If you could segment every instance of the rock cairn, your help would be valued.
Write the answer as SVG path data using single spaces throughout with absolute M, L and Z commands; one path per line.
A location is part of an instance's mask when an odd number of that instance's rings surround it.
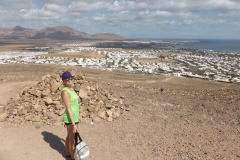
M 65 108 L 62 102 L 60 92 L 63 87 L 61 77 L 61 75 L 65 70 L 62 71 L 57 71 L 50 75 L 43 76 L 41 80 L 33 87 L 27 87 L 22 90 L 20 94 L 13 98 L 4 106 L 0 106 L 0 121 L 5 121 L 9 122 L 13 124 L 24 124 L 28 123 L 32 124 L 63 125 L 62 116 L 65 110 Z M 103 120 L 110 122 L 117 118 L 126 111 L 129 111 L 129 106 L 124 104 L 124 97 L 117 98 L 115 94 L 105 91 L 100 87 L 92 82 L 86 80 L 86 77 L 80 72 L 73 70 L 71 72 L 74 77 L 74 89 L 80 98 L 80 117 L 82 117 L 82 121 L 86 123 L 96 123 Z

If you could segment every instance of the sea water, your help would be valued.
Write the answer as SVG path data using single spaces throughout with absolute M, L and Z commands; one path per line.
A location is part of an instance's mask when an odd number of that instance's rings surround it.
M 240 52 L 240 38 L 239 40 L 235 40 L 225 39 L 226 40 L 220 39 L 210 39 L 206 40 L 200 39 L 202 40 L 198 40 L 194 39 L 196 40 L 179 40 L 175 41 L 174 46 L 175 49 L 186 49 L 203 50 L 210 50 L 224 52 Z

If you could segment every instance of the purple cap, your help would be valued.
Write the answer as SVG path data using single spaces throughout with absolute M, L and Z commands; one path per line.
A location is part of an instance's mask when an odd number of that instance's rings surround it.
M 73 77 L 69 71 L 67 71 L 63 73 L 62 76 L 62 80 L 67 80 L 65 79 L 73 78 Z

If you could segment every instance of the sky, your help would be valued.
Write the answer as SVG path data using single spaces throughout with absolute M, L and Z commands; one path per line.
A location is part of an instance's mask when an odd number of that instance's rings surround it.
M 72 28 L 78 31 L 90 34 L 101 33 L 111 33 L 120 35 L 127 38 L 171 39 L 240 39 L 240 0 L 20 0 L 0 0 L 0 28 L 11 28 L 18 25 L 27 28 L 32 28 L 40 30 L 46 27 L 65 26 Z

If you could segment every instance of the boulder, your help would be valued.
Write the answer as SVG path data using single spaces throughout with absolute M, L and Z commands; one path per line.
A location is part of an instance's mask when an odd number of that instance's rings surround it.
M 38 89 L 34 89 L 29 92 L 30 94 L 38 97 L 41 96 L 41 91 L 38 90 Z
M 83 90 L 84 89 L 80 89 L 79 93 L 79 97 L 83 99 L 83 98 L 87 98 L 88 96 L 87 91 Z
M 47 105 L 51 105 L 53 102 L 51 98 L 50 97 L 46 97 L 44 100 L 44 101 L 46 104 Z
M 112 116 L 113 118 L 117 118 L 120 117 L 121 111 L 121 109 L 119 108 L 115 108 Z
M 8 115 L 5 111 L 4 113 L 0 113 L 0 122 L 4 121 Z
M 32 119 L 32 116 L 31 115 L 27 115 L 26 117 L 25 115 L 25 120 L 28 121 Z
M 74 90 L 77 92 L 79 92 L 81 89 L 82 88 L 80 84 L 76 84 L 75 86 L 74 84 Z
M 59 110 L 64 108 L 64 106 L 62 105 L 56 105 L 55 108 L 55 110 Z
M 61 109 L 58 113 L 59 116 L 62 116 L 64 114 L 65 110 L 66 109 Z
M 95 124 L 96 123 L 100 121 L 100 118 L 96 116 L 94 116 L 93 118 L 92 116 L 92 120 Z
M 98 114 L 97 114 L 99 118 L 106 119 L 106 112 L 104 111 L 98 111 Z
M 0 114 L 4 112 L 4 106 L 2 105 L 0 105 Z
M 42 111 L 42 107 L 37 104 L 33 106 L 35 107 L 34 108 L 36 112 L 38 112 Z
M 112 117 L 108 117 L 107 120 L 108 122 L 112 122 L 113 120 L 113 118 Z
M 50 95 L 51 92 L 50 89 L 46 89 L 42 91 L 41 94 L 42 97 L 46 97 Z
M 106 112 L 108 116 L 108 117 L 112 117 L 113 114 L 111 110 L 107 110 Z
M 55 81 L 51 87 L 51 89 L 50 87 L 51 92 L 56 92 L 60 86 L 62 84 L 60 83 L 56 81 Z

